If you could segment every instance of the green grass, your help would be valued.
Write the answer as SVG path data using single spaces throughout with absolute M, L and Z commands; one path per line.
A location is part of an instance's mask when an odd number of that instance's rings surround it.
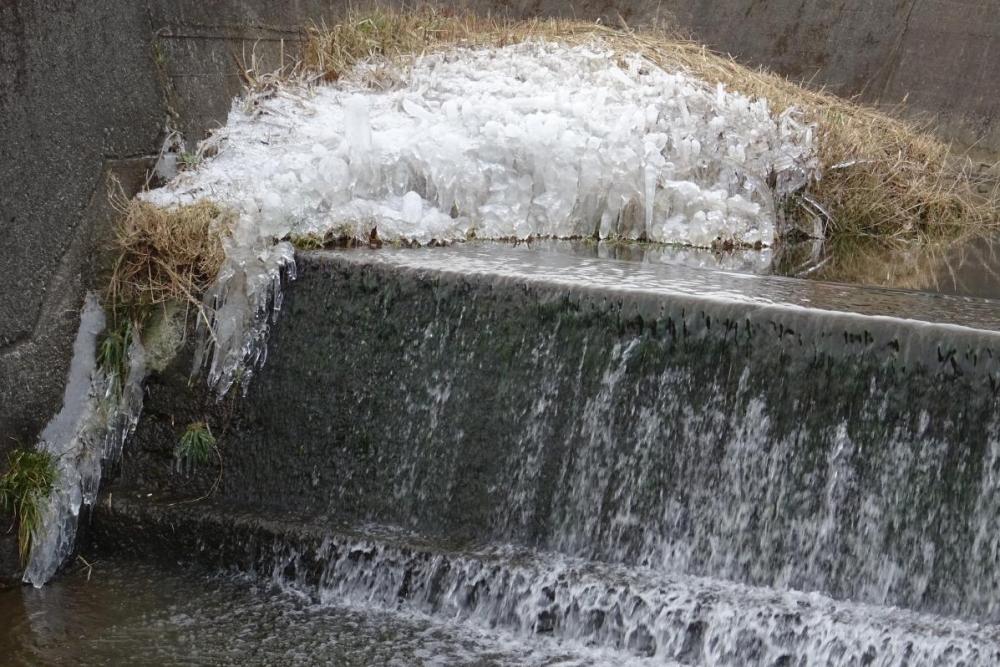
M 192 170 L 197 168 L 200 164 L 202 160 L 201 156 L 197 153 L 187 152 L 182 152 L 179 157 L 179 168 L 182 170 Z
M 296 235 L 298 234 L 289 236 L 289 240 L 296 249 L 304 251 L 317 250 L 326 248 L 328 244 L 324 238 L 316 234 L 312 234 Z
M 208 426 L 205 422 L 192 422 L 181 437 L 175 453 L 177 458 L 195 464 L 207 464 L 216 445 L 216 440 Z
M 42 505 L 51 493 L 57 474 L 54 460 L 48 453 L 20 449 L 16 449 L 8 455 L 8 470 L 0 479 L 0 509 L 13 514 L 18 526 L 19 551 L 22 563 L 26 562 L 34 535 L 41 519 Z
M 98 363 L 101 369 L 110 377 L 117 379 L 117 388 L 120 393 L 125 384 L 129 368 L 128 351 L 133 339 L 134 331 L 133 319 L 129 317 L 112 315 L 113 324 L 105 333 L 98 347 Z

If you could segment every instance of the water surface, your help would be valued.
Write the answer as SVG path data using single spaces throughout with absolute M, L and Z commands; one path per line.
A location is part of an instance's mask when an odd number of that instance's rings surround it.
M 581 665 L 608 664 L 599 653 L 581 655 L 544 641 L 534 643 L 417 615 L 318 603 L 277 586 L 240 577 L 174 567 L 165 567 L 127 560 L 106 560 L 93 563 L 92 569 L 80 566 L 41 589 L 24 586 L 0 591 L 0 653 L 4 665 L 319 665 L 479 665 Z

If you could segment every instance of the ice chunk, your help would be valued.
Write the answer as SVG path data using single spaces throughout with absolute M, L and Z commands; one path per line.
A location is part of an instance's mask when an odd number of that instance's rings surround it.
M 446 238 L 459 240 L 470 227 L 480 238 L 537 235 L 573 236 L 592 233 L 596 219 L 617 219 L 624 202 L 636 202 L 646 221 L 633 231 L 655 241 L 707 246 L 720 237 L 742 243 L 752 238 L 770 242 L 774 233 L 773 207 L 759 201 L 799 188 L 817 169 L 811 127 L 800 123 L 792 110 L 775 117 L 764 100 L 752 100 L 682 73 L 668 72 L 636 56 L 627 57 L 624 69 L 601 44 L 572 47 L 541 42 L 496 49 L 466 50 L 418 58 L 394 90 L 370 90 L 348 76 L 343 82 L 259 100 L 258 113 L 246 114 L 243 105 L 235 105 L 222 136 L 223 153 L 147 197 L 164 205 L 210 196 L 254 218 L 262 237 L 279 237 L 307 229 L 317 231 L 362 209 L 395 208 L 393 198 L 406 197 L 403 225 L 389 224 L 394 234 L 411 239 L 427 238 L 432 209 L 454 221 L 444 232 Z M 762 184 L 775 174 L 779 192 L 744 188 L 747 178 Z M 691 216 L 704 213 L 689 225 L 663 224 L 679 213 Z M 424 215 L 413 216 L 411 192 L 420 197 Z M 678 181 L 694 184 L 680 192 L 670 184 Z M 705 197 L 704 192 L 724 192 L 724 197 Z

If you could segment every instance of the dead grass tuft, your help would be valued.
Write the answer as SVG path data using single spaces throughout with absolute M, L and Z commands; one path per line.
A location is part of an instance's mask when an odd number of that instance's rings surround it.
M 668 30 L 638 31 L 568 20 L 544 19 L 521 21 L 446 12 L 425 6 L 411 11 L 377 10 L 364 13 L 350 12 L 343 21 L 331 27 L 324 25 L 309 27 L 301 67 L 315 79 L 336 81 L 358 63 L 371 58 L 395 60 L 453 47 L 502 46 L 536 38 L 574 44 L 600 39 L 618 53 L 638 52 L 665 69 L 686 71 L 710 83 L 722 83 L 730 89 L 755 98 L 767 98 L 776 113 L 793 106 L 818 127 L 818 148 L 824 175 L 794 202 L 792 217 L 821 223 L 827 238 L 849 238 L 889 245 L 939 240 L 1000 227 L 1000 191 L 978 192 L 976 179 L 971 173 L 970 162 L 923 127 L 828 93 L 811 90 L 767 71 L 751 69 Z
M 171 302 L 189 303 L 200 309 L 200 297 L 215 279 L 225 258 L 222 239 L 230 228 L 234 215 L 208 200 L 182 206 L 162 208 L 140 200 L 124 201 L 119 197 L 116 204 L 122 216 L 116 231 L 115 244 L 117 252 L 108 289 L 108 303 L 125 306 L 135 312 Z

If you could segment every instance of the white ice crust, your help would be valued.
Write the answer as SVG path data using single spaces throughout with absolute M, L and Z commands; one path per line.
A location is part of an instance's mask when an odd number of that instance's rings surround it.
M 220 136 L 221 155 L 148 196 L 163 205 L 208 197 L 233 206 L 248 217 L 254 232 L 279 238 L 290 233 L 350 229 L 362 238 L 375 226 L 383 239 L 444 240 L 541 236 L 620 236 L 706 247 L 716 239 L 770 243 L 774 232 L 774 194 L 765 184 L 777 182 L 783 192 L 802 184 L 815 168 L 812 128 L 796 121 L 794 110 L 775 117 L 766 100 L 752 100 L 682 73 L 668 73 L 637 55 L 621 59 L 599 45 L 569 47 L 548 43 L 528 43 L 499 49 L 463 50 L 420 58 L 388 90 L 365 88 L 366 68 L 358 68 L 352 80 L 336 86 L 288 87 L 269 99 L 238 100 Z
M 125 379 L 110 376 L 99 368 L 96 353 L 98 337 L 105 328 L 105 315 L 95 294 L 89 292 L 82 310 L 61 409 L 41 432 L 37 448 L 53 457 L 56 473 L 53 488 L 42 504 L 39 524 L 33 533 L 30 554 L 23 577 L 24 581 L 40 587 L 49 581 L 73 553 L 81 507 L 93 505 L 97 498 L 103 467 L 117 462 L 124 444 L 136 427 L 142 406 L 142 383 L 146 373 L 144 351 L 140 342 L 133 340 L 128 352 L 129 367 Z

